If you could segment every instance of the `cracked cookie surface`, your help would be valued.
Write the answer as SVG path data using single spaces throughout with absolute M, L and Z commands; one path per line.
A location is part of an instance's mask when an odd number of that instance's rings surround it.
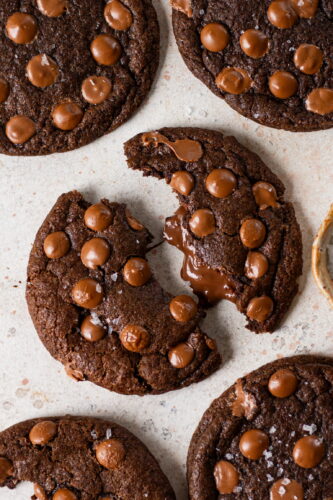
M 34 483 L 34 500 L 127 500 L 147 498 L 154 500 L 175 500 L 174 492 L 155 459 L 142 442 L 126 429 L 112 422 L 95 418 L 63 416 L 34 419 L 19 423 L 5 430 L 0 433 L 0 487 L 15 488 L 20 481 L 29 481 Z
M 141 170 L 143 174 L 165 179 L 176 192 L 181 205 L 175 216 L 166 219 L 165 236 L 168 242 L 182 250 L 185 256 L 181 274 L 206 305 L 224 299 L 234 302 L 242 313 L 246 314 L 248 322 L 247 327 L 257 333 L 275 330 L 287 311 L 298 289 L 297 280 L 302 270 L 302 246 L 301 235 L 292 204 L 284 200 L 284 186 L 258 156 L 239 144 L 234 137 L 224 137 L 221 133 L 197 128 L 166 128 L 158 131 L 139 134 L 125 143 L 125 152 L 130 168 Z
M 232 498 L 236 500 L 327 500 L 333 497 L 333 468 L 331 459 L 333 443 L 332 425 L 333 417 L 333 359 L 314 356 L 296 356 L 289 358 L 284 358 L 268 364 L 241 378 L 213 402 L 202 418 L 192 438 L 188 454 L 187 469 L 190 496 L 191 500 L 221 500 Z
M 333 124 L 333 69 L 332 65 L 333 29 L 333 6 L 331 0 L 256 0 L 249 2 L 242 0 L 229 1 L 225 0 L 170 0 L 173 7 L 173 28 L 179 50 L 189 70 L 218 96 L 222 98 L 234 109 L 245 116 L 264 125 L 292 131 L 308 131 L 330 128 Z
M 180 388 L 203 379 L 218 368 L 220 360 L 214 341 L 206 336 L 197 325 L 205 313 L 189 295 L 171 296 L 162 289 L 152 274 L 145 256 L 152 238 L 147 229 L 129 213 L 124 204 L 110 203 L 107 199 L 93 205 L 85 201 L 79 192 L 70 192 L 60 197 L 46 218 L 37 235 L 32 249 L 28 266 L 28 280 L 26 294 L 30 313 L 39 336 L 50 353 L 64 365 L 68 374 L 77 380 L 88 380 L 108 389 L 125 394 L 154 394 Z
M 79 2 L 72 0 L 29 0 L 25 1 L 9 0 L 0 6 L 1 42 L 2 46 L 0 80 L 0 152 L 12 155 L 38 155 L 71 150 L 82 146 L 113 130 L 126 121 L 136 110 L 150 90 L 158 66 L 159 56 L 159 28 L 156 14 L 150 0 L 114 0 L 110 2 L 83 0 Z

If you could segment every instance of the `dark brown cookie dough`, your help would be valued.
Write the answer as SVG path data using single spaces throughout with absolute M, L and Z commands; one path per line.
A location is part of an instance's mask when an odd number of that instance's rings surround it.
M 147 229 L 128 212 L 125 205 L 102 200 L 99 204 L 89 205 L 77 191 L 61 195 L 37 233 L 31 253 L 28 267 L 27 300 L 30 313 L 39 336 L 51 355 L 64 364 L 68 374 L 79 380 L 89 380 L 110 390 L 126 394 L 154 394 L 180 388 L 203 379 L 217 369 L 221 362 L 214 342 L 199 329 L 198 324 L 204 313 L 190 296 L 173 297 L 162 289 L 151 273 L 149 265 L 145 257 L 151 236 Z
M 309 131 L 330 128 L 333 124 L 333 7 L 331 1 L 305 0 L 234 0 L 170 0 L 173 7 L 173 29 L 180 52 L 190 71 L 218 96 L 224 99 L 230 106 L 243 115 L 264 125 L 292 131 Z
M 301 235 L 292 204 L 283 200 L 284 186 L 259 157 L 242 146 L 232 137 L 225 137 L 220 133 L 202 129 L 186 128 L 169 128 L 155 132 L 138 135 L 125 144 L 125 152 L 130 168 L 142 170 L 143 174 L 164 178 L 177 192 L 181 206 L 174 216 L 166 219 L 165 236 L 168 241 L 183 251 L 185 256 L 182 271 L 183 280 L 189 281 L 194 291 L 206 302 L 214 303 L 221 299 L 227 299 L 235 302 L 239 310 L 247 315 L 249 329 L 256 332 L 273 331 L 282 319 L 298 289 L 297 281 L 302 269 L 302 248 Z
M 230 498 L 238 500 L 330 500 L 333 496 L 333 466 L 331 458 L 333 443 L 332 423 L 333 419 L 333 360 L 309 355 L 281 359 L 266 365 L 240 379 L 217 399 L 204 414 L 193 436 L 189 450 L 187 465 L 190 500 L 226 500 Z
M 9 0 L 1 4 L 0 11 L 1 39 L 0 100 L 0 153 L 15 155 L 38 155 L 71 150 L 82 146 L 115 129 L 129 118 L 139 106 L 149 91 L 157 69 L 159 58 L 159 29 L 156 14 L 150 0 L 112 0 L 108 3 L 104 0 L 82 0 L 78 3 L 73 0 Z
M 175 495 L 167 479 L 161 470 L 157 462 L 142 442 L 126 429 L 114 423 L 94 418 L 65 416 L 61 417 L 28 420 L 17 424 L 0 433 L 0 487 L 15 488 L 20 481 L 29 481 L 34 483 L 34 500 L 130 500 L 144 498 L 155 500 L 175 500 Z

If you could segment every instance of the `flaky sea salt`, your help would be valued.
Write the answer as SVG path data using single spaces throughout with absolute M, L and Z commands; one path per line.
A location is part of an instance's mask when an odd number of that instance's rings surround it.
M 98 316 L 96 312 L 92 311 L 91 312 L 91 321 L 94 325 L 99 326 L 103 326 L 103 325 Z
M 232 460 L 234 457 L 234 455 L 230 453 L 226 453 L 225 458 L 228 460 Z
M 271 482 L 275 479 L 269 474 L 266 474 L 266 477 L 269 482 Z
M 116 273 L 111 274 L 111 280 L 115 282 L 116 282 L 118 277 L 118 273 L 114 272 Z
M 282 484 L 286 486 L 286 485 L 290 484 L 291 481 L 287 478 L 283 478 L 281 481 Z
M 314 424 L 309 425 L 305 424 L 304 424 L 302 428 L 306 433 L 307 431 L 310 435 L 314 434 L 315 431 L 316 433 L 317 428 L 318 427 Z
M 276 431 L 277 430 L 275 426 L 273 426 L 269 429 L 269 432 L 270 434 L 274 434 Z
M 112 429 L 110 428 L 109 427 L 106 431 L 106 439 L 110 439 L 110 438 L 112 435 Z
M 102 288 L 100 284 L 99 283 L 96 285 L 96 289 L 97 293 L 101 293 L 102 292 Z

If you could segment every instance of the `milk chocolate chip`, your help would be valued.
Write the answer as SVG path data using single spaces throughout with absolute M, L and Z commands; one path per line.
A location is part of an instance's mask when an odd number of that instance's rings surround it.
M 190 194 L 194 187 L 194 179 L 192 175 L 188 172 L 186 171 L 178 171 L 173 174 L 169 185 L 179 193 L 185 196 L 187 196 Z
M 117 469 L 125 458 L 125 450 L 124 446 L 120 440 L 115 438 L 113 438 L 104 441 L 97 445 L 96 450 L 96 456 L 97 460 L 101 465 L 107 469 L 112 470 Z
M 101 65 L 107 65 L 105 66 L 113 65 L 119 60 L 122 51 L 119 43 L 113 36 L 106 34 L 101 34 L 96 37 L 91 44 L 90 48 L 93 56 L 97 63 Z
M 105 204 L 101 203 L 96 203 L 98 204 L 91 205 L 86 211 L 84 215 L 84 219 L 85 225 L 93 231 L 100 232 L 104 230 L 111 224 L 113 220 L 113 216 L 111 211 Z
M 13 117 L 7 122 L 6 127 L 6 135 L 10 141 L 14 144 L 22 144 L 28 141 L 36 132 L 36 125 L 31 119 L 26 116 L 18 115 Z
M 293 451 L 293 459 L 297 465 L 303 468 L 311 468 L 315 467 L 320 463 L 324 456 L 325 452 L 325 448 L 323 442 L 316 436 L 312 435 L 310 436 L 306 436 L 298 440 L 295 445 Z
M 68 0 L 37 0 L 37 4 L 39 9 L 42 13 L 43 14 L 48 17 L 58 17 L 62 15 L 66 10 L 68 6 Z
M 57 433 L 57 426 L 54 422 L 45 420 L 47 421 L 42 421 L 38 423 L 31 429 L 29 434 L 29 438 L 32 444 L 37 445 L 41 445 L 39 446 L 45 445 L 54 438 Z
M 234 489 L 237 485 L 239 481 L 239 474 L 236 468 L 228 461 L 221 460 L 215 464 L 214 469 L 214 475 L 216 487 L 220 494 L 229 494 L 233 493 Z
M 270 206 L 273 207 L 278 207 L 277 198 L 277 194 L 275 189 L 273 185 L 267 182 L 259 181 L 252 186 L 252 191 L 255 198 L 257 204 L 261 210 L 263 210 Z
M 11 462 L 7 459 L 4 457 L 0 457 L 0 485 L 4 483 L 8 477 L 10 477 L 13 473 L 13 466 Z
M 221 168 L 221 169 L 213 169 L 207 177 L 205 182 L 206 188 L 211 195 L 217 198 L 224 198 L 233 192 L 237 185 L 237 180 L 235 176 L 231 171 L 227 169 Z
M 37 23 L 36 19 L 32 16 L 28 14 L 20 12 L 16 12 L 8 18 L 6 25 L 6 34 L 14 43 L 19 44 L 27 44 L 33 41 L 37 34 Z
M 84 99 L 91 104 L 96 105 L 101 103 L 105 101 L 109 96 L 111 92 L 112 86 L 111 81 L 107 77 L 94 75 L 87 78 L 83 81 L 81 89 L 82 93 Z
M 294 95 L 297 91 L 298 87 L 298 83 L 295 77 L 291 73 L 284 71 L 277 71 L 269 77 L 269 88 L 272 94 L 276 97 L 280 99 L 286 99 Z
M 146 329 L 141 326 L 137 325 L 129 324 L 123 328 L 120 334 L 120 340 L 125 349 L 134 352 L 140 352 L 148 346 L 150 342 L 149 334 Z
M 269 41 L 267 36 L 261 31 L 254 29 L 249 29 L 242 34 L 240 38 L 240 45 L 244 53 L 248 56 L 252 58 L 257 59 L 263 57 L 267 53 L 269 45 Z
M 129 29 L 133 22 L 133 18 L 131 13 L 129 9 L 122 4 L 119 0 L 111 0 L 105 7 L 104 12 L 104 16 L 107 22 L 113 29 L 123 31 Z
M 186 162 L 195 162 L 199 160 L 203 155 L 203 151 L 201 145 L 198 141 L 189 139 L 181 139 L 174 141 L 169 140 L 165 136 L 158 132 L 151 132 L 142 134 L 142 142 L 145 147 L 151 144 L 155 147 L 159 144 L 164 144 L 168 146 L 174 153 L 179 160 Z
M 43 487 L 36 483 L 34 485 L 34 494 L 37 499 L 38 500 L 48 500 L 47 497 L 46 493 Z
M 0 77 L 0 103 L 2 103 L 6 101 L 9 95 L 10 89 L 8 82 L 4 79 Z
M 245 276 L 252 280 L 258 279 L 265 275 L 268 269 L 268 261 L 266 257 L 261 252 L 250 251 L 247 256 L 245 264 Z
M 170 312 L 174 319 L 179 322 L 187 322 L 193 319 L 196 315 L 198 310 L 197 305 L 194 299 L 187 295 L 181 295 L 174 297 L 171 301 L 169 305 Z
M 81 121 L 83 117 L 83 112 L 80 106 L 74 102 L 68 101 L 69 102 L 60 103 L 53 109 L 52 114 L 53 124 L 58 128 L 65 131 L 73 130 Z
M 214 233 L 216 229 L 215 222 L 215 218 L 211 210 L 205 208 L 201 209 L 195 211 L 192 215 L 189 221 L 189 225 L 191 230 L 196 237 L 202 238 L 210 234 Z
M 228 67 L 223 69 L 217 76 L 215 80 L 217 87 L 226 92 L 237 95 L 241 94 L 249 90 L 252 84 L 252 81 L 247 71 L 241 68 L 232 67 Z
M 252 249 L 260 247 L 264 241 L 266 236 L 266 228 L 264 224 L 260 220 L 256 219 L 246 219 L 242 224 L 240 230 L 240 238 L 244 246 Z
M 194 349 L 187 343 L 184 342 L 179 344 L 173 348 L 169 351 L 168 356 L 169 361 L 174 368 L 180 369 L 185 367 L 189 365 L 192 361 L 194 359 L 195 353 Z
M 201 42 L 204 47 L 208 50 L 212 52 L 218 52 L 223 50 L 227 45 L 229 41 L 229 35 L 227 30 L 222 24 L 218 23 L 209 23 L 201 30 L 200 37 Z
M 106 331 L 98 317 L 92 316 L 87 316 L 83 321 L 81 325 L 80 332 L 84 339 L 90 342 L 96 342 L 102 339 L 106 335 Z
M 271 24 L 278 28 L 283 29 L 291 28 L 295 24 L 298 19 L 298 16 L 296 12 L 290 2 L 290 0 L 276 0 L 271 3 L 268 9 L 267 14 L 269 20 Z
M 103 291 L 101 286 L 98 282 L 93 279 L 89 278 L 83 278 L 77 282 L 74 286 L 72 290 L 72 297 L 74 301 L 78 306 L 90 309 L 97 307 L 101 303 L 103 299 Z
M 81 250 L 81 259 L 83 264 L 87 267 L 91 269 L 97 269 L 98 266 L 102 266 L 108 259 L 110 255 L 110 247 L 106 240 L 102 238 L 93 238 L 84 244 Z
M 273 374 L 270 378 L 268 384 L 268 389 L 272 395 L 278 398 L 285 398 L 289 396 L 295 392 L 298 384 L 297 378 L 291 370 L 287 369 L 280 369 Z
M 149 264 L 145 259 L 138 257 L 133 257 L 128 260 L 125 265 L 123 269 L 123 276 L 125 281 L 132 286 L 138 287 L 144 285 L 150 279 L 152 275 Z
M 247 307 L 247 311 L 246 313 L 248 317 L 252 320 L 260 322 L 264 321 L 272 314 L 274 306 L 273 302 L 271 298 L 267 296 L 262 296 L 260 297 L 256 297 L 251 299 Z
M 127 222 L 132 229 L 136 231 L 141 231 L 144 229 L 144 225 L 139 222 L 131 213 L 127 208 L 126 211 L 126 218 Z
M 264 451 L 268 448 L 269 444 L 269 439 L 267 435 L 263 431 L 256 429 L 252 429 L 242 434 L 239 444 L 239 448 L 243 456 L 251 460 L 258 460 L 262 456 Z
M 290 480 L 287 478 L 282 478 L 275 482 L 272 487 L 270 491 L 270 500 L 304 500 L 304 494 L 303 487 L 299 483 L 294 480 Z
M 309 44 L 301 44 L 297 49 L 294 56 L 294 63 L 297 68 L 304 73 L 311 75 L 317 73 L 320 69 L 322 65 L 323 61 L 323 54 L 321 50 L 317 46 Z
M 191 5 L 191 0 L 170 0 L 171 5 L 173 9 L 177 10 L 184 13 L 188 18 L 193 17 L 193 11 Z
M 319 0 L 292 0 L 292 5 L 295 10 L 299 16 L 299 17 L 304 18 L 311 18 L 315 16 L 318 6 L 318 4 Z
M 325 88 L 317 88 L 310 92 L 311 93 L 307 96 L 306 103 L 306 109 L 311 112 L 322 115 L 325 115 L 333 112 L 333 89 Z
M 51 233 L 45 238 L 43 246 L 46 256 L 50 259 L 57 259 L 62 257 L 67 254 L 70 248 L 70 242 L 68 237 L 65 232 L 61 231 L 56 231 L 58 232 Z
M 77 496 L 71 491 L 65 488 L 59 488 L 55 493 L 52 498 L 52 500 L 77 500 Z
M 27 66 L 27 74 L 28 78 L 33 85 L 40 88 L 45 88 L 53 84 L 56 80 L 58 76 L 58 69 L 57 65 L 50 57 L 45 54 L 40 54 L 33 57 L 29 62 Z

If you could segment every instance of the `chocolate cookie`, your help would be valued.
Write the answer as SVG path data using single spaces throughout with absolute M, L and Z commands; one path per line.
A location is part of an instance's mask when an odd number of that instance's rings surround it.
M 292 131 L 309 131 L 330 128 L 333 124 L 333 4 L 331 0 L 257 0 L 250 1 L 240 0 L 170 0 L 173 7 L 173 29 L 180 52 L 190 71 L 213 92 L 241 114 L 264 125 Z
M 212 500 L 216 499 L 255 500 L 327 500 L 333 499 L 333 465 L 332 461 L 333 439 L 332 425 L 333 419 L 333 360 L 314 356 L 296 356 L 279 360 L 262 367 L 239 380 L 211 404 L 203 416 L 191 442 L 188 455 L 188 477 L 190 500 Z
M 159 54 L 159 29 L 156 14 L 150 0 L 82 0 L 78 3 L 73 0 L 9 0 L 2 3 L 0 9 L 1 39 L 0 104 L 0 153 L 15 155 L 38 155 L 71 150 L 82 146 L 115 129 L 130 117 L 141 103 L 149 91 L 158 66 Z
M 287 311 L 298 288 L 297 281 L 302 269 L 302 245 L 300 231 L 292 205 L 283 199 L 284 187 L 281 182 L 257 156 L 242 146 L 232 137 L 225 137 L 220 133 L 202 129 L 186 128 L 168 128 L 155 132 L 139 134 L 124 145 L 130 168 L 142 170 L 143 174 L 164 178 L 177 193 L 181 206 L 174 216 L 167 219 L 165 227 L 165 239 L 185 253 L 182 274 L 184 280 L 189 281 L 193 289 L 205 302 L 214 303 L 224 298 L 235 302 L 239 310 L 247 315 L 249 329 L 256 332 L 273 331 Z
M 71 192 L 61 196 L 46 218 L 37 234 L 31 253 L 28 268 L 27 299 L 30 313 L 39 336 L 51 355 L 64 364 L 68 374 L 79 380 L 89 380 L 108 389 L 125 394 L 155 394 L 183 387 L 206 377 L 218 368 L 220 360 L 214 341 L 206 336 L 199 328 L 198 324 L 204 312 L 188 294 L 174 297 L 164 291 L 153 276 L 145 256 L 152 236 L 128 211 L 125 205 L 104 200 L 94 205 L 88 204 L 78 192 Z
M 44 419 L 34 419 L 19 423 L 0 433 L 0 487 L 15 488 L 20 481 L 29 481 L 34 483 L 34 500 L 131 500 L 136 499 L 175 500 L 175 495 L 167 479 L 161 470 L 157 462 L 142 442 L 126 429 L 114 423 L 94 418 L 64 416 Z

